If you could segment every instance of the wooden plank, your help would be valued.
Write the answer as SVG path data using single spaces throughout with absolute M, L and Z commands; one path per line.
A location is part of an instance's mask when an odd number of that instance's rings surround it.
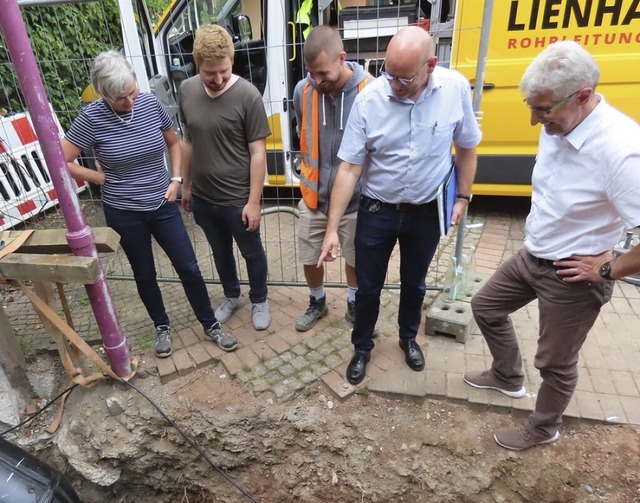
M 64 366 L 69 375 L 75 375 L 75 369 L 79 368 L 80 364 L 77 351 L 73 350 L 70 346 L 69 342 L 63 332 L 62 333 L 50 319 L 37 309 L 35 309 L 43 325 L 47 331 L 52 337 L 55 343 Z M 55 312 L 58 308 L 52 283 L 45 281 L 34 281 L 34 292 Z
M 18 250 L 22 253 L 59 254 L 72 253 L 65 235 L 67 229 L 44 229 L 40 230 L 36 230 Z M 94 227 L 92 229 L 98 252 L 114 252 L 118 249 L 120 237 L 111 227 Z M 5 231 L 2 235 L 2 240 L 4 240 L 6 245 L 12 241 L 21 231 Z
M 34 280 L 68 283 L 94 284 L 100 276 L 100 269 L 97 259 L 88 257 L 78 257 L 70 255 L 48 255 L 17 253 L 12 253 L 0 260 L 0 275 L 7 279 Z

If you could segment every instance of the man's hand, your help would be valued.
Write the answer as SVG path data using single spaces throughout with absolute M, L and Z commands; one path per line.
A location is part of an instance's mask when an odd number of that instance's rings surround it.
M 261 217 L 260 205 L 257 203 L 248 202 L 245 206 L 242 212 L 242 221 L 245 226 L 247 231 L 251 232 L 256 230 L 259 226 Z
M 574 255 L 565 260 L 555 261 L 554 264 L 557 268 L 556 274 L 565 282 L 572 283 L 585 281 L 598 282 L 603 282 L 607 280 L 599 275 L 599 270 L 603 263 L 612 260 L 613 255 L 610 250 L 599 255 L 591 256 Z
M 457 225 L 461 222 L 462 218 L 465 214 L 466 211 L 469 204 L 468 200 L 462 199 L 457 199 L 453 207 L 451 221 L 451 225 Z
M 187 212 L 192 212 L 191 203 L 191 189 L 186 187 L 187 186 L 183 186 L 182 193 L 182 205 L 183 209 Z
M 331 262 L 335 260 L 338 256 L 338 249 L 339 241 L 338 237 L 337 232 L 326 232 L 323 242 L 319 259 L 317 265 L 318 268 L 322 266 L 323 262 Z

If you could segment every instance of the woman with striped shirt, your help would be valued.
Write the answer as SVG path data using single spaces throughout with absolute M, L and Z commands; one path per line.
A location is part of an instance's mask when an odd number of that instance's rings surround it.
M 72 176 L 101 186 L 102 200 L 107 225 L 113 228 L 121 236 L 121 245 L 131 265 L 139 294 L 154 324 L 156 332 L 155 352 L 158 357 L 169 357 L 172 351 L 170 324 L 156 277 L 151 238 L 153 237 L 168 256 L 180 279 L 190 304 L 206 335 L 226 351 L 234 351 L 238 345 L 237 340 L 223 330 L 216 318 L 188 235 L 176 202 L 181 182 L 181 147 L 170 118 L 154 95 L 139 92 L 134 71 L 129 62 L 117 51 L 107 51 L 97 56 L 91 74 L 92 85 L 103 98 L 87 105 L 73 123 L 62 142 L 66 160 Z M 82 167 L 74 162 L 81 152 L 93 147 L 98 166 L 97 171 Z M 165 147 L 169 150 L 172 177 L 168 173 L 164 163 Z

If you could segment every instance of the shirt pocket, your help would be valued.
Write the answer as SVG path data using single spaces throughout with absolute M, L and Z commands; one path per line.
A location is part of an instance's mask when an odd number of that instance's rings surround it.
M 428 123 L 426 130 L 425 155 L 429 157 L 440 157 L 452 151 L 452 141 L 454 129 L 456 124 L 453 122 L 440 121 L 436 120 Z

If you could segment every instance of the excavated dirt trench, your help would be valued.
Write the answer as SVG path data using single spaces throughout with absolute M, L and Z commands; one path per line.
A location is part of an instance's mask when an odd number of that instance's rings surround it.
M 376 502 L 535 503 L 603 501 L 617 503 L 640 502 L 639 460 L 640 442 L 637 428 L 579 423 L 567 424 L 560 442 L 518 454 L 496 447 L 491 435 L 492 429 L 515 422 L 509 415 L 472 410 L 467 406 L 431 401 L 418 405 L 361 394 L 341 403 L 333 400 L 320 384 L 310 386 L 306 394 L 284 403 L 275 403 L 267 394 L 256 397 L 226 377 L 220 368 L 210 368 L 162 386 L 153 375 L 135 381 L 208 455 L 212 461 L 253 496 L 252 500 L 218 474 L 143 397 L 127 387 L 106 382 L 89 389 L 76 389 L 69 398 L 61 428 L 53 438 L 50 460 L 63 468 L 86 503 L 110 503 L 299 502 Z

